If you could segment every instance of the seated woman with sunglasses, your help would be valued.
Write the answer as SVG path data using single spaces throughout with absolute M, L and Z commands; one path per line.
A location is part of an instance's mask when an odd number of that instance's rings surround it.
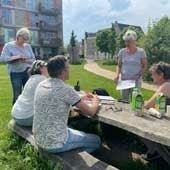
M 21 94 L 18 98 L 13 106 L 11 113 L 13 118 L 18 125 L 25 126 L 32 126 L 34 111 L 34 95 L 36 88 L 40 82 L 41 82 L 46 79 L 46 78 L 48 75 L 47 67 L 47 63 L 41 60 L 35 60 L 32 65 L 28 72 L 30 74 L 30 78 L 29 79 L 25 85 L 23 90 Z
M 154 95 L 147 101 L 145 102 L 144 107 L 145 109 L 154 108 L 155 104 L 154 101 L 156 96 L 160 94 L 161 92 L 165 97 L 166 95 L 166 105 L 170 105 L 170 64 L 165 63 L 163 62 L 159 62 L 159 63 L 152 65 L 150 69 L 151 74 L 154 84 L 158 85 L 158 88 Z M 145 139 L 142 139 L 142 140 L 148 148 L 148 150 L 146 154 L 142 154 L 142 157 L 145 159 L 150 160 L 154 160 L 152 159 L 165 155 L 166 153 L 168 158 L 169 153 L 164 152 L 165 148 L 166 147 L 162 145 Z M 158 155 L 156 151 L 159 147 L 159 154 L 161 155 Z

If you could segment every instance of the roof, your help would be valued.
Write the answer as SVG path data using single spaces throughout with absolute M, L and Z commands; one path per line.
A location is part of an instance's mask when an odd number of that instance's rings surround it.
M 96 33 L 85 32 L 85 38 L 92 37 L 96 37 Z
M 115 26 L 116 24 L 119 28 L 121 32 L 124 28 L 131 27 L 133 27 L 138 29 L 143 32 L 142 28 L 139 26 L 126 24 L 118 23 L 116 20 L 114 24 Z

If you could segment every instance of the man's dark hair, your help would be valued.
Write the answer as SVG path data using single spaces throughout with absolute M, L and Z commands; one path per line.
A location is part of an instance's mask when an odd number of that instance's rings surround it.
M 60 74 L 61 76 L 62 71 L 65 70 L 66 66 L 66 64 L 67 60 L 65 56 L 61 55 L 56 55 L 58 56 L 55 56 L 49 59 L 47 66 L 48 72 L 50 76 L 50 77 L 55 78 L 57 78 Z

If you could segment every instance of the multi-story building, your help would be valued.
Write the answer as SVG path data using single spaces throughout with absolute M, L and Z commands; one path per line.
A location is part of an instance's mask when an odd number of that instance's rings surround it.
M 61 53 L 63 50 L 63 28 L 62 7 L 62 0 L 0 0 L 0 53 L 5 43 L 15 39 L 16 32 L 19 28 L 24 27 L 28 27 L 31 32 L 31 37 L 30 44 L 31 44 L 36 57 L 39 58 L 46 59 L 57 54 Z

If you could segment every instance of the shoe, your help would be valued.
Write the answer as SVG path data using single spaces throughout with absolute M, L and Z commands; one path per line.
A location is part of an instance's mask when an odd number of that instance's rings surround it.
M 156 152 L 152 153 L 149 153 L 141 154 L 141 158 L 147 161 L 150 161 L 160 158 L 160 155 Z
M 122 99 L 118 99 L 118 102 L 126 103 L 130 103 L 126 100 Z

